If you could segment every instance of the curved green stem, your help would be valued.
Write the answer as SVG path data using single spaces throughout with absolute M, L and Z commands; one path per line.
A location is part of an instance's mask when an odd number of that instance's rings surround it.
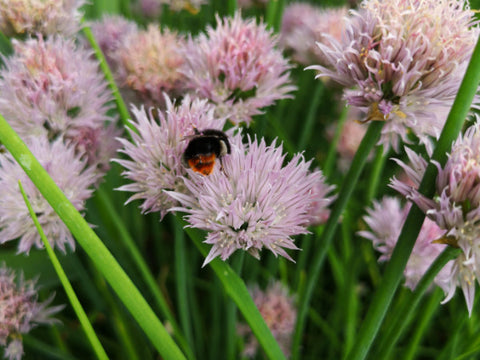
M 322 244 L 315 254 L 310 273 L 307 279 L 307 283 L 305 293 L 300 296 L 296 327 L 293 340 L 292 355 L 292 359 L 299 359 L 301 340 L 307 314 L 314 289 L 316 285 L 325 256 L 332 241 L 339 219 L 345 208 L 352 194 L 359 177 L 367 159 L 368 155 L 378 140 L 383 126 L 383 122 L 372 122 L 369 127 L 355 155 L 350 168 L 344 180 L 337 199 L 331 212 L 322 234 Z
M 383 280 L 375 294 L 359 333 L 356 343 L 349 355 L 348 360 L 361 360 L 365 358 L 371 346 L 390 304 L 395 292 L 401 281 L 404 269 L 408 260 L 421 227 L 425 216 L 415 204 L 410 210 L 398 241 L 386 268 Z M 442 164 L 445 162 L 452 143 L 457 137 L 461 130 L 480 82 L 480 41 L 477 41 L 472 57 L 447 120 L 433 154 L 432 159 Z M 430 198 L 434 195 L 437 169 L 431 162 L 426 170 L 419 188 L 420 192 Z
M 93 34 L 91 30 L 88 26 L 84 25 L 83 32 L 92 47 L 99 62 L 101 70 L 102 70 L 111 90 L 116 102 L 117 108 L 121 118 L 123 124 L 128 127 L 135 131 L 137 131 L 128 120 L 130 117 L 128 110 L 113 77 L 112 73 L 107 63 L 104 55 L 95 39 Z
M 22 195 L 31 217 L 35 225 L 52 264 L 60 280 L 70 302 L 91 345 L 98 359 L 103 360 L 107 360 L 109 359 L 94 330 L 70 282 L 52 248 L 46 237 L 44 232 L 25 192 L 20 181 L 18 183 Z
M 128 230 L 114 206 L 110 198 L 102 188 L 99 188 L 96 193 L 96 203 L 98 207 L 102 209 L 101 214 L 108 214 L 115 227 L 118 232 L 119 238 L 127 249 L 128 253 L 131 257 L 152 294 L 158 307 L 163 315 L 170 323 L 174 330 L 174 334 L 180 345 L 189 359 L 193 359 L 194 356 L 192 351 L 180 329 L 174 316 L 168 305 L 166 300 L 160 290 L 156 281 L 138 248 L 134 241 L 130 235 Z
M 30 151 L 20 138 L 0 114 L 0 141 L 13 156 L 31 180 L 75 237 L 77 241 L 99 270 L 144 331 L 160 354 L 166 359 L 185 359 L 183 354 L 170 336 L 149 305 L 116 260 L 77 210 Z
M 448 247 L 438 256 L 424 275 L 407 301 L 403 302 L 402 308 L 395 312 L 395 316 L 386 332 L 380 345 L 377 354 L 378 358 L 385 359 L 390 358 L 391 352 L 399 339 L 408 325 L 416 309 L 424 295 L 432 283 L 435 277 L 444 266 L 451 260 L 457 257 L 460 251 L 459 249 Z

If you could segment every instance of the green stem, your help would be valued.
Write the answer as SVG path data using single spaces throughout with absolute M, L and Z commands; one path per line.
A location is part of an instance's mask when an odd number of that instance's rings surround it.
M 130 360 L 139 360 L 140 358 L 133 343 L 134 338 L 126 325 L 127 323 L 127 319 L 124 313 L 120 311 L 119 306 L 112 295 L 110 289 L 101 275 L 90 262 L 90 274 L 92 274 L 91 280 L 101 294 L 102 297 L 107 305 L 109 313 L 111 314 L 111 323 L 118 338 L 120 344 L 116 349 L 117 354 L 124 354 Z
M 0 114 L 0 141 L 13 156 L 74 236 L 79 244 L 91 259 L 144 331 L 161 355 L 166 359 L 184 359 L 184 356 L 169 334 L 131 280 L 82 216 L 56 184 L 23 142 Z
M 60 280 L 70 302 L 91 345 L 98 359 L 102 360 L 109 359 L 99 340 L 76 294 L 50 244 L 46 237 L 42 228 L 20 181 L 19 180 L 18 184 L 26 205 L 46 250 L 52 264 Z
M 424 309 L 420 313 L 419 318 L 416 323 L 414 334 L 409 338 L 407 350 L 405 352 L 403 359 L 408 360 L 413 360 L 416 353 L 421 340 L 430 321 L 438 308 L 439 302 L 444 295 L 440 289 L 436 289 L 435 293 L 431 295 Z
M 112 73 L 100 48 L 94 37 L 92 32 L 89 27 L 84 25 L 83 32 L 92 47 L 99 62 L 101 70 L 102 70 L 111 90 L 115 100 L 119 114 L 123 124 L 135 131 L 137 130 L 134 127 L 128 120 L 130 117 L 128 110 L 113 77 Z
M 233 360 L 237 359 L 237 352 L 235 347 L 236 341 L 237 312 L 237 308 L 234 302 L 231 300 L 226 303 L 227 332 L 227 337 L 226 341 L 227 353 L 226 359 Z M 232 262 L 232 269 L 240 278 L 243 265 L 245 253 L 242 252 L 235 257 Z
M 279 31 L 281 23 L 282 16 L 283 14 L 283 10 L 285 6 L 285 0 L 270 0 L 267 6 L 266 23 L 277 32 Z
M 37 354 L 41 352 L 43 359 L 56 360 L 56 359 L 61 360 L 78 360 L 78 357 L 75 357 L 61 350 L 56 347 L 46 344 L 43 342 L 36 339 L 28 334 L 24 334 L 26 335 L 22 335 L 22 342 L 30 349 L 34 349 Z M 30 352 L 28 349 L 26 353 Z
M 377 333 L 403 275 L 403 271 L 406 265 L 423 222 L 425 215 L 414 205 L 410 210 L 398 241 L 391 258 L 386 268 L 383 280 L 375 294 L 359 333 L 356 343 L 349 355 L 348 360 L 361 360 L 365 358 Z M 480 41 L 477 41 L 473 54 L 455 100 L 435 149 L 432 159 L 442 164 L 445 162 L 452 143 L 457 137 L 461 130 L 480 82 Z M 437 167 L 431 162 L 427 168 L 419 188 L 420 192 L 429 198 L 434 196 Z
M 331 175 L 336 158 L 337 150 L 337 146 L 340 139 L 345 122 L 347 118 L 348 110 L 349 108 L 346 106 L 344 106 L 340 115 L 339 120 L 337 123 L 337 126 L 335 130 L 334 136 L 329 146 L 329 148 L 323 168 L 323 173 L 327 178 Z
M 319 277 L 321 268 L 326 254 L 331 243 L 340 217 L 346 205 L 352 194 L 359 177 L 366 162 L 368 155 L 378 140 L 383 126 L 383 122 L 372 122 L 369 127 L 355 155 L 350 168 L 344 180 L 337 199 L 335 202 L 324 230 L 322 236 L 323 243 L 314 256 L 310 274 L 307 278 L 307 283 L 305 293 L 300 296 L 296 327 L 293 340 L 292 355 L 293 360 L 299 359 L 301 339 L 305 324 L 306 317 L 312 296 Z
M 171 221 L 174 228 L 174 232 L 175 270 L 176 287 L 177 291 L 178 311 L 182 328 L 185 333 L 188 345 L 193 346 L 192 318 L 190 314 L 189 299 L 193 296 L 193 292 L 189 286 L 187 276 L 191 275 L 190 272 L 191 265 L 187 260 L 187 255 L 185 243 L 185 233 L 177 221 Z M 188 350 L 191 355 L 189 358 L 195 358 L 192 350 Z
M 228 0 L 228 15 L 230 16 L 234 16 L 236 11 L 238 7 L 237 0 Z
M 324 83 L 320 81 L 317 81 L 314 93 L 311 99 L 310 106 L 303 126 L 303 130 L 298 144 L 298 148 L 300 151 L 306 148 L 308 142 L 313 134 L 313 129 L 315 122 L 317 111 L 319 107 L 324 89 L 325 89 Z
M 369 204 L 371 200 L 375 198 L 376 194 L 378 191 L 378 186 L 380 181 L 380 177 L 385 164 L 387 158 L 387 154 L 384 154 L 383 144 L 382 146 L 378 146 L 375 153 L 375 157 L 372 164 L 373 164 L 370 176 L 370 180 L 368 186 L 366 204 Z
M 208 263 L 222 283 L 226 292 L 235 303 L 242 314 L 268 357 L 274 360 L 286 360 L 286 358 L 265 322 L 263 318 L 251 297 L 243 281 L 227 263 L 217 258 Z M 203 256 L 207 256 L 208 250 L 208 245 L 201 243 L 204 236 L 200 230 L 193 228 L 185 228 L 185 230 Z M 183 225 L 186 221 L 180 220 L 179 216 L 176 216 Z
M 194 357 L 193 353 L 181 331 L 173 314 L 169 307 L 165 298 L 160 290 L 156 281 L 143 257 L 125 225 L 114 206 L 110 198 L 102 188 L 99 188 L 96 193 L 96 203 L 100 210 L 102 208 L 101 214 L 108 214 L 109 220 L 113 222 L 118 233 L 119 238 L 128 251 L 143 279 L 154 297 L 156 303 L 161 312 L 169 322 L 174 330 L 175 336 L 183 350 L 186 354 L 188 358 L 193 359 Z
M 424 295 L 432 283 L 435 277 L 446 264 L 451 260 L 457 257 L 460 251 L 459 249 L 447 247 L 435 260 L 417 285 L 414 291 L 408 299 L 404 301 L 402 306 L 395 314 L 394 318 L 391 322 L 380 344 L 378 352 L 377 351 L 378 358 L 385 359 L 390 358 L 391 353 L 395 345 L 409 324 L 413 316 L 416 309 Z

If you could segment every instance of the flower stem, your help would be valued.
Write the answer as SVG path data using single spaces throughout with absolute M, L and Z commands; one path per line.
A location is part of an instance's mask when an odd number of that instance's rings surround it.
M 315 123 L 317 111 L 320 104 L 321 100 L 325 87 L 322 81 L 318 81 L 315 86 L 316 86 L 311 101 L 307 115 L 303 126 L 303 130 L 298 144 L 298 148 L 301 152 L 304 148 L 305 149 L 310 139 L 313 134 L 313 128 Z
M 365 358 L 374 340 L 396 290 L 399 285 L 406 265 L 423 222 L 425 215 L 417 206 L 413 205 L 408 215 L 396 246 L 385 270 L 384 278 L 374 296 L 361 328 L 355 345 L 349 355 L 348 360 L 361 360 Z M 477 41 L 473 54 L 449 115 L 433 154 L 432 159 L 443 165 L 446 160 L 448 151 L 461 130 L 480 82 L 480 41 Z M 427 168 L 418 190 L 427 197 L 433 196 L 435 189 L 435 181 L 437 170 L 434 164 L 430 163 Z
M 378 146 L 375 152 L 375 157 L 373 161 L 373 165 L 370 176 L 370 180 L 368 186 L 366 204 L 369 204 L 376 195 L 377 192 L 381 174 L 384 167 L 387 156 L 384 152 L 383 145 Z
M 391 352 L 400 337 L 410 322 L 415 311 L 421 300 L 436 276 L 445 265 L 451 260 L 457 257 L 460 251 L 458 248 L 447 247 L 435 260 L 417 285 L 415 290 L 407 300 L 403 302 L 402 308 L 395 312 L 395 316 L 382 339 L 377 355 L 381 359 L 386 359 L 390 358 Z
M 113 77 L 112 73 L 108 65 L 101 49 L 96 41 L 90 28 L 84 25 L 83 32 L 92 47 L 99 62 L 100 67 L 103 72 L 111 90 L 115 100 L 119 114 L 123 124 L 136 131 L 134 127 L 128 120 L 130 116 L 127 108 Z
M 95 199 L 98 207 L 102 209 L 101 214 L 108 214 L 115 227 L 118 232 L 118 237 L 126 248 L 134 263 L 140 272 L 149 289 L 153 295 L 158 307 L 163 315 L 170 323 L 174 331 L 174 335 L 187 356 L 187 358 L 194 358 L 193 353 L 191 349 L 183 335 L 167 302 L 159 288 L 157 283 L 143 257 L 114 206 L 110 198 L 102 188 L 98 188 Z
M 5 119 L 0 114 L 0 141 L 13 156 L 29 177 L 34 184 L 73 234 L 77 241 L 99 270 L 144 331 L 160 354 L 166 359 L 185 359 L 183 354 L 170 336 L 149 305 L 140 293 L 131 280 L 82 216 L 56 184 Z
M 238 0 L 228 0 L 228 15 L 230 16 L 234 16 L 238 6 L 237 1 Z
M 323 242 L 322 245 L 315 254 L 311 267 L 311 271 L 307 279 L 305 293 L 300 295 L 299 305 L 296 326 L 294 334 L 292 352 L 292 359 L 299 359 L 301 341 L 309 306 L 320 272 L 326 254 L 331 243 L 340 217 L 348 202 L 353 191 L 370 152 L 379 139 L 381 130 L 383 126 L 383 122 L 372 122 L 369 127 L 355 155 L 350 168 L 344 180 L 338 197 L 330 214 L 321 238 Z
M 226 292 L 235 303 L 247 322 L 269 359 L 276 360 L 286 360 L 286 358 L 265 322 L 248 291 L 243 281 L 227 263 L 217 258 L 208 263 L 222 283 Z M 202 243 L 203 234 L 198 229 L 186 227 L 185 230 L 203 256 L 207 256 L 208 252 L 208 246 Z M 184 225 L 187 224 L 177 215 L 177 219 Z
M 51 262 L 60 280 L 70 302 L 91 345 L 98 359 L 102 360 L 109 359 L 94 330 L 76 294 L 50 244 L 46 237 L 42 228 L 20 181 L 18 181 L 19 187 L 29 212 L 47 252 Z
M 334 136 L 329 146 L 329 148 L 323 168 L 323 173 L 327 178 L 331 175 L 335 161 L 337 152 L 337 147 L 345 122 L 347 118 L 348 111 L 348 107 L 344 106 L 340 115 L 335 131 Z
M 231 360 L 235 360 L 238 356 L 235 345 L 236 345 L 236 337 L 237 313 L 237 307 L 235 304 L 235 302 L 229 299 L 226 305 L 226 309 L 227 329 L 226 327 L 227 337 L 226 344 L 227 350 L 227 354 L 226 359 Z M 232 262 L 232 268 L 235 273 L 241 278 L 241 274 L 244 260 L 245 253 L 241 252 L 235 256 Z
M 415 355 L 418 350 L 420 341 L 425 332 L 428 324 L 431 320 L 435 312 L 438 308 L 438 305 L 443 295 L 441 289 L 436 289 L 435 293 L 431 295 L 426 304 L 425 308 L 421 311 L 418 319 L 416 319 L 416 323 L 415 330 L 413 334 L 409 339 L 409 343 L 407 349 L 404 354 L 404 360 L 413 360 Z
M 266 20 L 267 24 L 277 32 L 278 32 L 280 28 L 283 11 L 285 4 L 285 0 L 270 0 L 268 3 L 267 7 Z
M 189 302 L 193 294 L 191 287 L 188 280 L 189 272 L 190 270 L 185 243 L 185 233 L 177 221 L 170 221 L 174 229 L 174 235 L 175 243 L 174 241 L 175 263 L 175 273 L 178 307 L 178 312 L 182 328 L 185 333 L 186 339 L 189 346 L 193 346 L 193 338 L 192 325 Z M 195 357 L 191 349 L 188 351 L 193 354 L 187 357 L 194 359 Z

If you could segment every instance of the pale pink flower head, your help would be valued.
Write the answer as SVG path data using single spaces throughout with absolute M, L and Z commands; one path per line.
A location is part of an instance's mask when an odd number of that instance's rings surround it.
M 469 8 L 466 0 L 394 0 L 390 1 L 364 0 L 359 11 L 351 11 L 345 23 L 345 31 L 341 41 L 331 37 L 317 45 L 327 63 L 309 67 L 318 71 L 320 76 L 327 76 L 345 87 L 344 96 L 348 104 L 369 112 L 365 120 L 385 121 L 380 142 L 385 145 L 386 149 L 390 146 L 399 151 L 399 140 L 407 141 L 407 135 L 410 130 L 431 150 L 432 145 L 430 137 L 438 138 L 454 98 L 456 94 L 479 33 L 473 13 Z
M 30 39 L 25 42 L 14 41 L 15 53 L 10 57 L 4 59 L 5 67 L 0 70 L 0 112 L 21 137 L 36 136 L 45 137 L 51 140 L 61 137 L 75 143 L 83 138 L 83 134 L 91 132 L 101 132 L 107 122 L 113 123 L 114 119 L 106 114 L 111 107 L 111 96 L 106 82 L 99 70 L 98 62 L 91 58 L 91 52 L 75 44 L 74 40 L 65 39 L 58 37 L 51 37 L 46 40 L 40 37 L 39 39 Z M 108 169 L 108 162 L 97 163 L 98 157 L 89 158 L 90 164 Z M 114 147 L 115 142 L 114 138 L 102 138 L 104 148 Z M 105 158 L 113 154 L 101 154 Z M 102 148 L 90 150 L 102 151 Z
M 129 130 L 132 140 L 119 139 L 123 146 L 120 152 L 126 154 L 130 159 L 118 159 L 114 160 L 127 169 L 122 173 L 126 178 L 134 182 L 122 186 L 117 190 L 133 192 L 127 203 L 137 199 L 144 200 L 140 207 L 143 213 L 159 211 L 162 219 L 168 209 L 179 204 L 176 200 L 166 194 L 165 189 L 182 193 L 188 191 L 184 184 L 184 177 L 187 173 L 185 167 L 182 163 L 182 156 L 188 144 L 188 138 L 195 134 L 195 129 L 213 129 L 222 130 L 226 120 L 214 116 L 214 107 L 204 99 L 192 99 L 187 95 L 179 105 L 175 106 L 167 95 L 165 98 L 166 108 L 165 112 L 158 110 L 154 116 L 154 108 L 146 112 L 144 108 L 131 108 L 136 120 L 131 122 L 139 133 Z
M 347 14 L 347 8 L 329 8 L 323 9 L 308 3 L 292 3 L 285 7 L 282 22 L 279 44 L 284 49 L 290 54 L 293 60 L 303 65 L 322 64 L 328 64 L 323 58 L 323 54 L 315 43 L 322 42 L 326 36 L 340 41 L 344 28 L 344 18 Z
M 363 218 L 370 230 L 359 231 L 359 235 L 372 241 L 374 248 L 382 254 L 379 259 L 380 262 L 389 260 L 397 242 L 409 211 L 411 205 L 401 206 L 399 198 L 389 197 L 385 197 L 380 201 L 375 201 L 372 208 L 367 209 L 367 215 Z M 433 221 L 426 219 L 422 227 L 404 271 L 405 280 L 405 286 L 413 290 L 433 262 L 444 249 L 445 245 L 433 243 L 444 235 L 444 230 L 440 229 Z M 446 290 L 450 272 L 453 264 L 450 261 L 441 271 L 434 280 L 436 284 Z
M 319 171 L 311 172 L 309 168 L 311 161 L 306 162 L 301 154 L 296 155 L 284 165 L 285 159 L 281 146 L 276 146 L 275 142 L 268 146 L 264 140 L 259 141 L 249 139 L 248 144 L 242 144 L 240 135 L 236 135 L 231 142 L 231 153 L 222 158 L 222 169 L 206 176 L 188 170 L 189 179 L 185 179 L 186 192 L 167 192 L 170 196 L 182 205 L 170 210 L 185 212 L 190 227 L 198 228 L 208 232 L 205 243 L 213 245 L 204 262 L 204 266 L 218 256 L 224 261 L 236 250 L 244 250 L 259 259 L 261 249 L 266 248 L 276 256 L 280 255 L 293 261 L 285 249 L 298 249 L 291 236 L 308 233 L 306 228 L 312 219 L 312 203 L 319 200 L 313 190 L 323 178 Z
M 221 18 L 217 16 L 217 25 L 215 29 L 209 26 L 206 33 L 202 33 L 193 39 L 189 39 L 184 53 L 185 65 L 182 70 L 187 79 L 187 86 L 196 92 L 200 96 L 208 99 L 217 106 L 218 115 L 227 116 L 235 125 L 241 122 L 250 123 L 252 116 L 262 113 L 261 109 L 272 104 L 277 100 L 290 97 L 289 93 L 296 88 L 290 84 L 289 71 L 290 66 L 280 51 L 276 48 L 277 40 L 273 33 L 263 23 L 257 24 L 255 19 L 244 20 L 238 11 L 233 18 Z
M 472 309 L 475 291 L 475 279 L 480 280 L 480 229 L 478 225 L 480 217 L 480 127 L 477 123 L 467 129 L 464 135 L 459 137 L 453 145 L 447 161 L 443 169 L 437 162 L 438 173 L 436 181 L 435 194 L 432 198 L 428 198 L 417 191 L 418 186 L 427 166 L 427 162 L 412 151 L 407 152 L 411 164 L 408 165 L 398 160 L 397 161 L 406 171 L 415 185 L 411 186 L 394 178 L 391 183 L 392 187 L 413 202 L 445 231 L 445 235 L 440 239 L 441 242 L 462 249 L 462 254 L 456 260 L 450 275 L 447 296 L 444 302 L 448 301 L 453 295 L 457 286 L 461 286 L 465 296 L 469 313 Z
M 147 29 L 131 33 L 127 36 L 117 50 L 114 56 L 115 60 L 118 64 L 117 75 L 120 86 L 133 90 L 140 100 L 148 106 L 164 107 L 164 92 L 171 97 L 177 97 L 183 94 L 185 81 L 184 76 L 178 70 L 184 63 L 184 58 L 180 51 L 184 45 L 184 39 L 176 33 L 167 29 L 161 30 L 158 25 L 150 24 Z
M 297 313 L 294 297 L 289 295 L 287 289 L 278 281 L 269 284 L 266 290 L 262 291 L 257 285 L 249 288 L 249 291 L 258 309 L 281 349 L 286 356 L 290 355 L 291 340 L 296 321 Z M 239 335 L 247 337 L 243 355 L 249 357 L 254 357 L 258 350 L 259 344 L 248 325 L 240 324 L 237 328 Z
M 118 65 L 118 60 L 115 56 L 115 53 L 123 43 L 124 39 L 131 35 L 136 33 L 139 31 L 136 23 L 118 15 L 105 15 L 102 19 L 91 23 L 91 30 L 107 61 L 112 70 L 115 71 Z
M 47 1 L 41 0 L 0 0 L 0 31 L 9 36 L 27 34 L 38 34 L 49 35 L 60 34 L 64 36 L 72 36 L 81 28 L 80 21 L 83 15 L 79 8 L 85 4 L 85 0 L 51 0 Z
M 38 299 L 38 289 L 36 285 L 37 280 L 25 280 L 22 273 L 17 280 L 15 272 L 4 264 L 0 264 L 0 346 L 5 348 L 4 357 L 9 360 L 20 360 L 23 354 L 22 334 L 26 334 L 35 327 L 42 324 L 48 324 L 50 325 L 58 321 L 50 317 L 62 309 L 63 305 L 60 306 L 48 307 L 53 300 L 54 294 L 42 303 Z
M 36 215 L 51 245 L 66 253 L 66 243 L 74 250 L 75 242 L 71 233 L 26 174 L 9 153 L 0 153 L 0 187 L 2 191 L 0 198 L 0 244 L 19 238 L 18 253 L 28 253 L 32 247 L 43 248 L 43 244 L 26 206 L 17 182 L 20 180 Z M 79 158 L 73 144 L 65 144 L 60 137 L 51 143 L 43 136 L 28 137 L 25 142 L 33 154 L 79 212 L 85 209 L 85 202 L 92 194 L 92 187 L 98 180 L 99 176 L 92 167 L 87 167 L 87 158 Z

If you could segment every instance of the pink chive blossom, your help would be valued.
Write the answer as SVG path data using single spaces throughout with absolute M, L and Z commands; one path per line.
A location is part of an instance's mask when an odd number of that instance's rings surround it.
M 309 171 L 310 161 L 306 162 L 301 154 L 297 154 L 283 166 L 285 159 L 281 146 L 277 146 L 275 141 L 268 146 L 263 139 L 259 141 L 249 139 L 246 145 L 242 144 L 240 135 L 236 135 L 231 142 L 231 153 L 222 158 L 222 168 L 206 177 L 187 169 L 188 177 L 184 180 L 187 192 L 170 191 L 166 192 L 182 205 L 169 210 L 184 212 L 190 227 L 201 229 L 208 232 L 205 242 L 213 246 L 204 262 L 204 266 L 218 256 L 224 261 L 236 250 L 245 250 L 256 258 L 260 258 L 260 250 L 267 248 L 276 256 L 280 255 L 293 261 L 285 249 L 298 249 L 291 236 L 308 233 L 306 228 L 312 220 L 313 202 L 319 201 L 315 188 L 322 179 L 321 171 Z
M 307 3 L 293 3 L 285 7 L 283 17 L 279 43 L 281 47 L 291 54 L 293 60 L 303 65 L 311 65 L 316 63 L 323 64 L 329 64 L 323 58 L 323 54 L 315 43 L 322 42 L 326 34 L 340 42 L 344 27 L 344 18 L 347 14 L 347 8 L 328 8 L 324 9 Z
M 52 247 L 56 247 L 65 253 L 67 243 L 72 250 L 76 247 L 73 237 L 66 226 L 10 154 L 5 152 L 0 155 L 0 186 L 2 193 L 0 200 L 0 244 L 19 238 L 18 253 L 28 253 L 32 247 L 43 248 L 43 244 L 19 190 L 18 181 L 20 180 L 42 227 Z M 85 207 L 85 202 L 92 194 L 92 187 L 98 180 L 99 176 L 92 167 L 87 167 L 87 160 L 77 155 L 73 144 L 65 144 L 60 137 L 51 143 L 43 136 L 25 138 L 27 145 L 33 154 L 72 203 L 78 211 L 82 211 Z
M 262 113 L 261 109 L 271 105 L 277 100 L 290 97 L 289 93 L 296 88 L 290 84 L 289 73 L 290 66 L 279 50 L 275 48 L 277 39 L 264 23 L 257 24 L 255 19 L 244 20 L 238 11 L 233 18 L 221 18 L 217 16 L 217 25 L 215 29 L 209 26 L 206 32 L 199 35 L 195 39 L 189 38 L 184 52 L 185 64 L 182 70 L 187 79 L 187 86 L 200 96 L 208 99 L 217 106 L 219 116 L 228 116 L 231 121 L 236 124 L 243 122 L 250 124 L 252 116 Z
M 139 31 L 136 23 L 118 15 L 105 15 L 102 19 L 91 23 L 91 30 L 107 61 L 113 72 L 115 72 L 118 65 L 118 61 L 115 56 L 115 53 L 123 43 L 124 39 L 131 35 L 136 33 Z
M 364 0 L 358 11 L 350 11 L 350 15 L 345 21 L 345 30 L 341 42 L 331 36 L 317 44 L 327 63 L 309 67 L 318 71 L 320 76 L 327 76 L 345 87 L 344 96 L 349 105 L 357 107 L 368 113 L 365 121 L 373 120 L 385 121 L 380 142 L 386 149 L 391 146 L 398 152 L 400 140 L 407 142 L 410 129 L 430 151 L 432 146 L 430 137 L 438 138 L 472 53 L 479 31 L 473 12 L 469 8 L 467 1 L 461 0 L 394 0 L 390 1 L 372 0 Z
M 277 341 L 281 349 L 286 356 L 290 356 L 290 350 L 293 331 L 296 322 L 297 312 L 294 297 L 289 295 L 287 290 L 279 281 L 270 283 L 264 292 L 257 286 L 250 287 L 249 291 L 255 303 L 272 334 Z M 246 342 L 243 355 L 251 358 L 255 356 L 259 348 L 259 344 L 248 325 L 240 324 L 237 328 L 239 335 L 246 337 Z
M 50 317 L 62 309 L 63 305 L 59 306 L 49 307 L 53 300 L 54 294 L 43 302 L 38 301 L 38 289 L 36 285 L 37 280 L 25 280 L 22 274 L 17 280 L 15 272 L 4 264 L 1 264 L 0 269 L 0 346 L 5 347 L 4 357 L 9 360 L 21 360 L 23 353 L 22 334 L 26 334 L 38 325 L 45 324 L 50 325 L 58 321 Z
M 226 120 L 214 116 L 214 107 L 204 99 L 192 99 L 187 95 L 177 107 L 168 96 L 165 96 L 166 112 L 158 110 L 155 116 L 153 108 L 146 112 L 144 107 L 140 108 L 133 107 L 132 112 L 136 120 L 131 122 L 139 133 L 129 130 L 133 142 L 123 139 L 119 139 L 123 147 L 119 151 L 131 158 L 114 160 L 126 169 L 123 174 L 126 178 L 134 182 L 122 186 L 117 190 L 133 192 L 127 203 L 137 199 L 144 200 L 140 207 L 143 213 L 159 211 L 162 219 L 168 209 L 179 204 L 176 200 L 167 195 L 164 191 L 169 190 L 182 193 L 187 191 L 183 178 L 187 173 L 181 159 L 188 144 L 188 138 L 195 134 L 195 129 L 213 129 L 222 130 Z
M 397 161 L 405 170 L 413 183 L 413 187 L 394 178 L 391 183 L 392 187 L 418 206 L 429 218 L 437 223 L 446 233 L 439 242 L 459 248 L 463 251 L 455 261 L 449 279 L 445 302 L 449 301 L 453 296 L 458 285 L 462 288 L 470 315 L 472 310 L 475 292 L 475 279 L 480 279 L 480 231 L 478 225 L 480 218 L 480 126 L 476 124 L 467 129 L 464 135 L 459 137 L 454 143 L 450 154 L 444 167 L 435 162 L 438 172 L 435 188 L 436 192 L 433 198 L 428 198 L 421 194 L 417 190 L 426 168 L 427 162 L 411 150 L 407 152 L 410 161 L 410 165 Z
M 178 71 L 185 61 L 180 52 L 184 44 L 183 38 L 175 32 L 165 29 L 161 31 L 158 25 L 150 24 L 147 29 L 134 32 L 127 35 L 113 56 L 118 64 L 117 75 L 120 86 L 132 90 L 139 100 L 147 106 L 164 107 L 164 92 L 173 97 L 177 97 L 183 94 L 185 81 L 184 76 Z
M 72 36 L 81 28 L 80 21 L 83 15 L 79 8 L 86 3 L 84 0 L 52 0 L 48 1 L 38 0 L 0 0 L 0 31 L 9 37 L 18 34 L 38 34 L 49 35 L 60 34 L 64 36 Z
M 397 242 L 404 223 L 410 209 L 410 205 L 402 206 L 398 198 L 385 196 L 381 201 L 375 201 L 372 208 L 367 209 L 367 215 L 363 218 L 370 230 L 359 231 L 359 235 L 371 241 L 376 250 L 382 254 L 379 259 L 380 263 L 389 260 Z M 426 219 L 419 234 L 405 269 L 404 274 L 406 280 L 405 286 L 413 290 L 433 262 L 444 249 L 446 245 L 432 243 L 443 236 L 444 230 L 440 229 L 433 221 Z M 453 264 L 450 261 L 435 278 L 435 283 L 445 290 L 447 286 L 449 274 Z
M 0 70 L 0 112 L 21 137 L 36 136 L 47 137 L 51 140 L 61 137 L 78 145 L 81 153 L 82 143 L 85 136 L 90 137 L 95 133 L 103 133 L 107 123 L 113 124 L 115 120 L 106 114 L 111 107 L 111 96 L 106 82 L 99 70 L 98 62 L 91 58 L 92 52 L 74 44 L 74 40 L 69 40 L 58 37 L 40 39 L 30 39 L 25 42 L 13 41 L 15 52 L 13 56 L 4 59 L 5 67 Z M 90 164 L 108 170 L 108 158 L 113 155 L 111 149 L 117 147 L 114 138 L 103 137 L 101 147 L 90 150 L 88 154 L 98 153 L 89 159 Z M 103 149 L 110 149 L 109 153 L 98 154 Z

